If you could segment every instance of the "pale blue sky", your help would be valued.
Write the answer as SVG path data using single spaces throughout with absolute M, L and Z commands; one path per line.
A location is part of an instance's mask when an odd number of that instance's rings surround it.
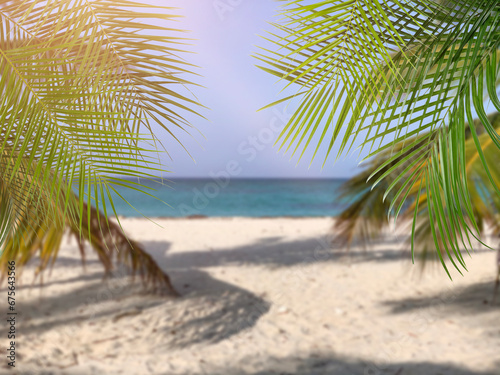
M 160 4 L 178 7 L 177 13 L 186 16 L 177 24 L 182 28 L 193 30 L 188 35 L 196 40 L 192 49 L 196 54 L 183 56 L 189 61 L 201 67 L 198 72 L 203 76 L 195 79 L 206 88 L 195 88 L 194 92 L 200 101 L 211 110 L 202 111 L 209 121 L 193 117 L 189 118 L 202 134 L 193 132 L 193 137 L 186 136 L 180 137 L 197 163 L 167 137 L 161 136 L 172 156 L 172 161 L 165 159 L 165 164 L 175 173 L 168 177 L 205 177 L 224 169 L 229 161 L 234 160 L 242 167 L 239 177 L 277 177 L 324 178 L 352 176 L 356 171 L 357 155 L 350 156 L 335 163 L 332 157 L 322 170 L 323 157 L 318 157 L 309 168 L 310 157 L 306 155 L 297 166 L 297 158 L 290 159 L 290 154 L 277 153 L 279 148 L 272 146 L 278 135 L 279 126 L 283 124 L 278 113 L 283 113 L 284 105 L 257 113 L 258 109 L 281 97 L 279 92 L 281 87 L 276 78 L 255 67 L 257 60 L 250 55 L 258 50 L 256 46 L 265 43 L 259 36 L 272 27 L 266 23 L 275 19 L 280 3 L 274 0 L 156 0 Z M 288 108 L 287 113 L 292 114 L 294 108 Z

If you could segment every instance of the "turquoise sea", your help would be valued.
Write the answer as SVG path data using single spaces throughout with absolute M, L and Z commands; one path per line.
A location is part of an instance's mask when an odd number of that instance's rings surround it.
M 201 215 L 209 217 L 226 217 L 230 216 L 251 217 L 279 217 L 283 216 L 308 217 L 337 216 L 346 206 L 347 202 L 339 200 L 338 191 L 345 179 L 233 179 L 229 181 L 225 180 L 205 179 L 177 179 L 164 181 L 164 185 L 148 181 L 147 185 L 156 188 L 151 193 L 167 204 L 127 188 L 122 188 L 117 191 L 138 210 L 136 211 L 117 197 L 114 200 L 117 214 L 129 217 L 139 217 L 143 215 L 150 217 L 183 217 L 195 215 Z

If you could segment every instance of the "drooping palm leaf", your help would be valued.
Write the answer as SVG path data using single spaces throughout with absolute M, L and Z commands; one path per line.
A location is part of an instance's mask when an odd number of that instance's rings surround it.
M 393 208 L 388 201 L 383 199 L 387 189 L 403 172 L 407 177 L 398 181 L 408 181 L 412 176 L 418 176 L 417 170 L 406 170 L 407 166 L 411 165 L 411 160 L 405 160 L 405 155 L 401 155 L 400 163 L 395 163 L 402 169 L 393 169 L 383 182 L 372 189 L 366 182 L 366 177 L 378 169 L 380 164 L 385 162 L 391 158 L 390 152 L 386 151 L 370 162 L 361 173 L 348 181 L 343 187 L 344 195 L 353 203 L 336 219 L 335 230 L 340 238 L 345 244 L 350 244 L 354 238 L 359 238 L 365 242 L 380 235 L 389 222 L 387 218 Z M 471 203 L 473 213 L 481 233 L 485 230 L 487 223 L 495 235 L 500 235 L 500 200 L 495 188 L 486 174 L 469 125 L 466 123 L 465 142 L 465 157 L 467 177 L 467 187 L 470 193 Z M 435 241 L 433 232 L 439 230 L 439 223 L 431 219 L 428 210 L 428 198 L 425 190 L 414 188 L 404 198 L 405 206 L 399 206 L 403 220 L 413 220 L 413 228 L 415 241 L 412 245 L 412 257 L 419 256 L 424 261 L 430 256 L 434 256 L 439 260 L 444 260 L 433 250 Z M 499 184 L 500 168 L 498 161 L 500 152 L 493 144 L 490 137 L 477 120 L 474 125 L 485 161 L 495 182 Z M 464 242 L 469 243 L 466 232 L 457 230 L 451 234 L 453 240 L 462 243 L 461 247 L 456 249 L 460 255 L 467 247 Z M 500 132 L 500 114 L 496 113 L 487 118 L 499 134 Z M 422 174 L 414 186 L 426 186 L 425 180 L 426 176 Z M 405 187 L 401 183 L 395 185 L 393 189 L 389 191 L 389 197 L 397 190 Z M 443 253 L 442 258 L 456 259 L 457 254 L 449 253 Z M 449 237 L 442 237 L 439 241 L 450 241 Z M 401 143 L 394 146 L 396 150 L 402 147 Z M 370 236 L 363 235 L 369 231 Z M 426 138 L 424 133 L 420 138 Z
M 64 236 L 68 233 L 76 239 L 84 266 L 86 257 L 86 245 L 88 244 L 97 255 L 99 260 L 105 268 L 105 276 L 109 276 L 117 263 L 122 264 L 128 267 L 132 276 L 139 275 L 144 286 L 151 287 L 154 291 L 179 296 L 172 285 L 169 277 L 139 243 L 127 237 L 118 223 L 108 217 L 102 212 L 93 207 L 83 203 L 83 221 L 78 216 L 70 217 L 63 212 L 62 206 L 57 210 L 49 210 L 44 206 L 53 203 L 45 199 L 42 191 L 39 201 L 26 209 L 17 213 L 15 229 L 7 228 L 0 258 L 0 278 L 5 278 L 8 263 L 14 260 L 19 271 L 38 254 L 40 260 L 34 276 L 38 276 L 48 267 L 54 265 Z M 77 196 L 71 191 L 59 191 L 60 200 L 66 200 L 76 206 L 79 200 Z M 11 202 L 5 188 L 0 193 L 0 207 L 4 207 L 6 198 L 7 203 Z M 80 215 L 75 210 L 74 215 Z
M 52 266 L 56 260 L 62 239 L 68 231 L 76 239 L 84 266 L 86 257 L 86 247 L 88 243 L 96 253 L 105 270 L 105 276 L 110 276 L 117 262 L 128 267 L 132 276 L 139 275 L 144 286 L 152 287 L 154 291 L 179 296 L 171 283 L 169 276 L 161 269 L 153 258 L 143 248 L 140 244 L 126 236 L 118 224 L 110 220 L 105 221 L 104 213 L 97 211 L 94 207 L 90 207 L 90 228 L 87 221 L 83 221 L 83 225 L 81 229 L 73 222 L 68 221 L 65 225 L 59 225 L 58 222 L 46 216 L 38 216 L 36 220 L 32 218 L 28 219 L 30 223 L 17 231 L 16 235 L 24 240 L 17 241 L 12 238 L 7 240 L 3 252 L 0 256 L 0 264 L 6 268 L 7 263 L 14 260 L 20 270 L 37 253 L 40 257 L 40 262 L 37 268 L 36 276 L 42 273 L 48 266 Z M 87 214 L 88 207 L 85 203 L 83 212 Z
M 421 170 L 408 168 L 413 159 L 407 159 L 406 163 L 400 163 L 396 161 L 392 163 L 386 163 L 392 152 L 386 151 L 380 153 L 367 164 L 362 172 L 347 181 L 341 188 L 341 197 L 352 203 L 339 215 L 335 225 L 335 231 L 339 233 L 338 237 L 344 245 L 349 246 L 354 239 L 359 239 L 363 244 L 378 236 L 388 224 L 388 215 L 395 207 L 399 213 L 404 207 L 405 199 L 398 201 L 392 199 L 397 191 L 406 187 L 403 183 L 393 184 L 395 177 L 404 173 L 409 177 L 408 181 L 420 178 L 422 174 Z M 427 141 L 427 137 L 423 135 L 419 142 L 412 142 L 415 146 L 408 149 L 399 157 L 403 159 L 415 149 L 419 149 L 421 144 Z M 374 173 L 376 178 L 388 176 L 373 188 L 366 182 Z M 394 151 L 400 151 L 405 148 L 402 142 L 395 145 Z M 381 164 L 386 164 L 385 168 L 379 169 Z
M 355 143 L 361 144 L 360 150 L 368 151 L 367 159 L 389 151 L 390 156 L 374 173 L 378 184 L 389 175 L 390 169 L 403 171 L 407 168 L 425 179 L 402 173 L 384 188 L 404 187 L 391 194 L 397 208 L 410 190 L 426 193 L 429 216 L 439 227 L 431 227 L 438 255 L 455 253 L 462 242 L 455 234 L 478 235 L 479 230 L 467 188 L 466 166 L 464 156 L 466 122 L 473 123 L 475 113 L 495 147 L 500 148 L 500 137 L 486 115 L 485 98 L 499 111 L 500 105 L 497 90 L 499 81 L 500 5 L 496 0 L 353 1 L 349 0 L 317 1 L 295 1 L 285 1 L 283 13 L 285 21 L 275 25 L 276 31 L 267 38 L 279 48 L 268 48 L 255 56 L 264 63 L 261 68 L 303 89 L 287 99 L 300 98 L 300 106 L 280 136 L 281 146 L 303 154 L 306 148 L 315 144 L 314 158 L 323 142 L 327 144 L 325 163 L 336 143 L 340 154 L 350 151 Z M 488 164 L 480 157 L 482 167 L 488 176 Z M 476 141 L 472 143 L 481 155 L 480 144 Z M 421 136 L 424 132 L 427 139 L 423 142 Z M 396 151 L 395 144 L 404 144 Z M 456 268 L 465 267 L 460 261 Z

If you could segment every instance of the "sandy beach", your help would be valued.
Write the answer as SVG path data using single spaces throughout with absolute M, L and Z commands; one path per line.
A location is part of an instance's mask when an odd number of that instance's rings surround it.
M 491 304 L 495 266 L 495 252 L 480 250 L 467 260 L 469 271 L 463 278 L 456 271 L 451 282 L 441 267 L 431 267 L 421 276 L 418 266 L 412 266 L 408 252 L 402 251 L 402 237 L 391 232 L 368 251 L 355 247 L 347 254 L 331 245 L 328 237 L 332 222 L 331 218 L 279 219 L 220 218 L 200 219 L 155 219 L 157 225 L 145 220 L 128 218 L 122 222 L 127 233 L 142 244 L 168 273 L 181 295 L 178 299 L 145 294 L 139 282 L 132 283 L 119 268 L 113 278 L 103 281 L 103 268 L 90 251 L 86 270 L 82 269 L 78 250 L 75 241 L 65 241 L 53 270 L 44 274 L 44 286 L 31 282 L 36 268 L 36 259 L 25 270 L 17 288 L 18 329 L 16 370 L 6 368 L 4 359 L 0 372 L 7 374 L 150 374 L 195 375 L 236 374 L 434 375 L 500 375 L 500 303 Z

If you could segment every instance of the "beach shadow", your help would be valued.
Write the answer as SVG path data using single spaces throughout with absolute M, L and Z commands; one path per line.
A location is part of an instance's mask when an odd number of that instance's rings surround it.
M 482 335 L 489 337 L 500 337 L 500 309 L 499 294 L 496 298 L 496 302 L 492 303 L 494 281 L 492 277 L 491 280 L 482 281 L 466 287 L 457 287 L 452 290 L 428 296 L 417 298 L 408 298 L 384 301 L 383 305 L 387 306 L 392 314 L 411 314 L 415 322 L 423 327 L 434 322 L 436 320 L 445 320 L 452 324 L 455 317 L 471 316 L 467 321 L 468 326 L 475 327 L 478 315 L 481 314 L 481 327 L 476 327 L 481 329 Z M 500 375 L 500 364 L 498 373 Z
M 310 263 L 339 261 L 351 263 L 368 262 L 374 261 L 379 262 L 388 262 L 403 259 L 411 259 L 409 251 L 393 249 L 387 250 L 366 250 L 357 248 L 347 251 L 331 243 L 328 236 L 290 241 L 286 241 L 278 237 L 264 238 L 252 243 L 246 244 L 242 246 L 225 249 L 195 250 L 179 253 L 167 254 L 168 242 L 164 244 L 157 241 L 146 241 L 142 243 L 148 251 L 163 268 L 168 270 L 194 268 L 204 268 L 224 266 L 253 265 L 267 265 L 276 267 L 285 266 L 292 266 Z
M 67 256 L 59 255 L 53 267 L 49 266 L 41 273 L 36 278 L 32 277 L 28 279 L 24 273 L 29 270 L 34 271 L 40 263 L 40 258 L 37 256 L 30 260 L 23 268 L 21 274 L 18 274 L 17 282 L 18 286 L 26 290 L 35 289 L 42 289 L 49 286 L 65 284 L 82 281 L 93 281 L 97 280 L 106 281 L 106 277 L 102 264 L 95 256 L 92 250 L 88 244 L 86 248 L 87 257 L 83 265 L 79 252 L 75 251 L 75 256 Z M 171 242 L 165 241 L 156 242 L 150 241 L 147 248 L 144 248 L 147 252 L 157 257 L 162 257 L 171 246 Z M 82 270 L 82 273 L 74 277 L 57 280 L 51 277 L 57 274 L 57 267 L 65 268 L 69 267 Z M 127 277 L 126 269 L 122 266 L 115 263 L 115 268 L 109 276 L 114 277 L 116 272 L 120 273 L 119 277 Z M 102 271 L 96 271 L 89 272 L 86 270 L 94 265 L 98 265 L 102 267 Z M 8 291 L 4 282 L 0 292 Z
M 155 257 L 161 257 L 165 255 L 165 253 L 169 251 L 171 247 L 172 243 L 168 241 L 141 241 L 140 243 L 144 250 L 145 250 L 151 255 Z
M 144 327 L 144 322 L 139 324 L 146 337 L 154 330 L 155 336 L 161 338 L 159 345 L 172 349 L 205 342 L 215 343 L 226 339 L 246 329 L 253 327 L 260 318 L 269 311 L 270 304 L 263 299 L 241 288 L 213 278 L 205 272 L 197 270 L 178 270 L 171 272 L 176 288 L 181 294 L 181 298 L 171 298 L 150 294 L 144 294 L 144 289 L 139 282 L 132 284 L 129 276 L 117 275 L 104 283 L 99 280 L 87 281 L 82 285 L 69 289 L 63 293 L 52 294 L 48 288 L 47 295 L 42 295 L 38 298 L 30 298 L 28 302 L 21 300 L 17 301 L 17 307 L 23 314 L 19 317 L 23 333 L 40 334 L 73 324 L 84 329 L 96 329 L 101 324 L 106 324 L 136 316 L 149 322 Z M 152 317 L 162 316 L 166 319 L 160 324 L 152 319 L 147 319 L 151 310 Z M 57 282 L 64 283 L 64 279 Z
M 57 264 L 62 266 L 69 267 L 82 267 L 83 264 L 78 252 L 78 256 L 73 257 L 69 256 L 57 255 Z M 39 256 L 36 256 L 29 261 L 24 267 L 26 269 L 35 268 L 39 266 L 40 260 Z M 100 263 L 98 259 L 86 259 L 85 264 L 89 266 L 93 264 Z M 48 274 L 50 271 L 50 266 L 45 270 Z
M 388 365 L 358 359 L 337 357 L 333 355 L 325 356 L 314 355 L 308 358 L 300 357 L 274 358 L 275 357 L 265 358 L 257 367 L 265 369 L 256 371 L 246 371 L 240 368 L 215 368 L 206 361 L 201 371 L 197 372 L 192 371 L 188 373 L 172 372 L 162 372 L 157 375 L 499 375 L 500 361 L 498 365 L 498 370 L 486 371 L 477 371 L 459 367 L 453 364 L 422 362 L 395 362 Z M 88 374 L 79 370 L 68 369 L 56 373 L 49 371 L 23 372 L 23 375 L 52 375 L 56 374 L 77 375 L 86 375 Z M 252 357 L 242 361 L 247 364 L 256 362 L 256 358 Z
M 397 300 L 392 300 L 384 301 L 384 305 L 390 308 L 390 312 L 394 314 L 406 313 L 421 309 L 438 308 L 442 310 L 446 310 L 447 314 L 452 314 L 456 313 L 465 314 L 472 314 L 485 313 L 493 311 L 500 311 L 500 296 L 497 295 L 497 301 L 492 304 L 491 302 L 493 294 L 494 282 L 494 277 L 490 279 L 464 287 L 457 287 L 450 291 L 429 296 L 417 298 L 408 298 Z
M 175 282 L 177 288 L 183 295 L 180 299 L 168 305 L 165 311 L 166 316 L 176 317 L 173 325 L 163 328 L 164 333 L 170 337 L 166 346 L 172 348 L 181 348 L 200 343 L 217 343 L 254 326 L 261 317 L 268 313 L 271 304 L 259 296 L 237 286 L 212 278 L 207 272 L 192 270 L 171 271 L 172 278 Z
M 476 371 L 458 367 L 452 364 L 442 363 L 418 362 L 397 362 L 385 364 L 370 362 L 359 359 L 337 357 L 333 355 L 329 356 L 324 356 L 317 355 L 307 358 L 294 357 L 284 358 L 266 358 L 265 362 L 261 364 L 260 368 L 264 367 L 266 369 L 253 372 L 248 372 L 233 368 L 213 369 L 206 368 L 198 375 L 218 375 L 222 374 L 229 375 L 340 375 L 498 375 L 499 371 Z M 497 367 L 500 371 L 500 362 Z
M 26 302 L 21 299 L 17 301 L 18 310 L 22 312 L 21 320 L 23 320 L 22 328 L 29 332 L 43 332 L 64 325 L 75 323 L 90 323 L 97 319 L 109 317 L 135 307 L 139 303 L 143 304 L 141 308 L 147 309 L 162 302 L 151 300 L 138 303 L 137 299 L 141 296 L 143 288 L 139 282 L 132 283 L 130 276 L 116 275 L 103 281 L 104 272 L 97 272 L 90 275 L 85 275 L 54 281 L 50 285 L 64 284 L 85 281 L 83 285 L 77 287 L 69 288 L 63 293 L 51 294 L 47 284 L 43 285 L 42 290 Z M 117 301 L 110 305 L 110 301 Z
M 36 278 L 31 277 L 29 280 L 23 275 L 17 283 L 19 288 L 25 290 L 39 289 L 41 290 L 47 287 L 54 285 L 58 285 L 71 283 L 83 281 L 88 281 L 103 280 L 104 276 L 104 272 L 97 271 L 99 272 L 84 273 L 77 276 L 65 279 L 55 280 L 51 277 L 49 269 L 42 277 L 39 276 Z M 0 292 L 6 292 L 8 288 L 4 287 L 0 288 Z
M 258 240 L 258 243 L 261 244 L 271 244 L 276 243 L 283 239 L 283 237 L 281 236 L 276 236 L 274 237 L 265 237 L 261 239 Z

